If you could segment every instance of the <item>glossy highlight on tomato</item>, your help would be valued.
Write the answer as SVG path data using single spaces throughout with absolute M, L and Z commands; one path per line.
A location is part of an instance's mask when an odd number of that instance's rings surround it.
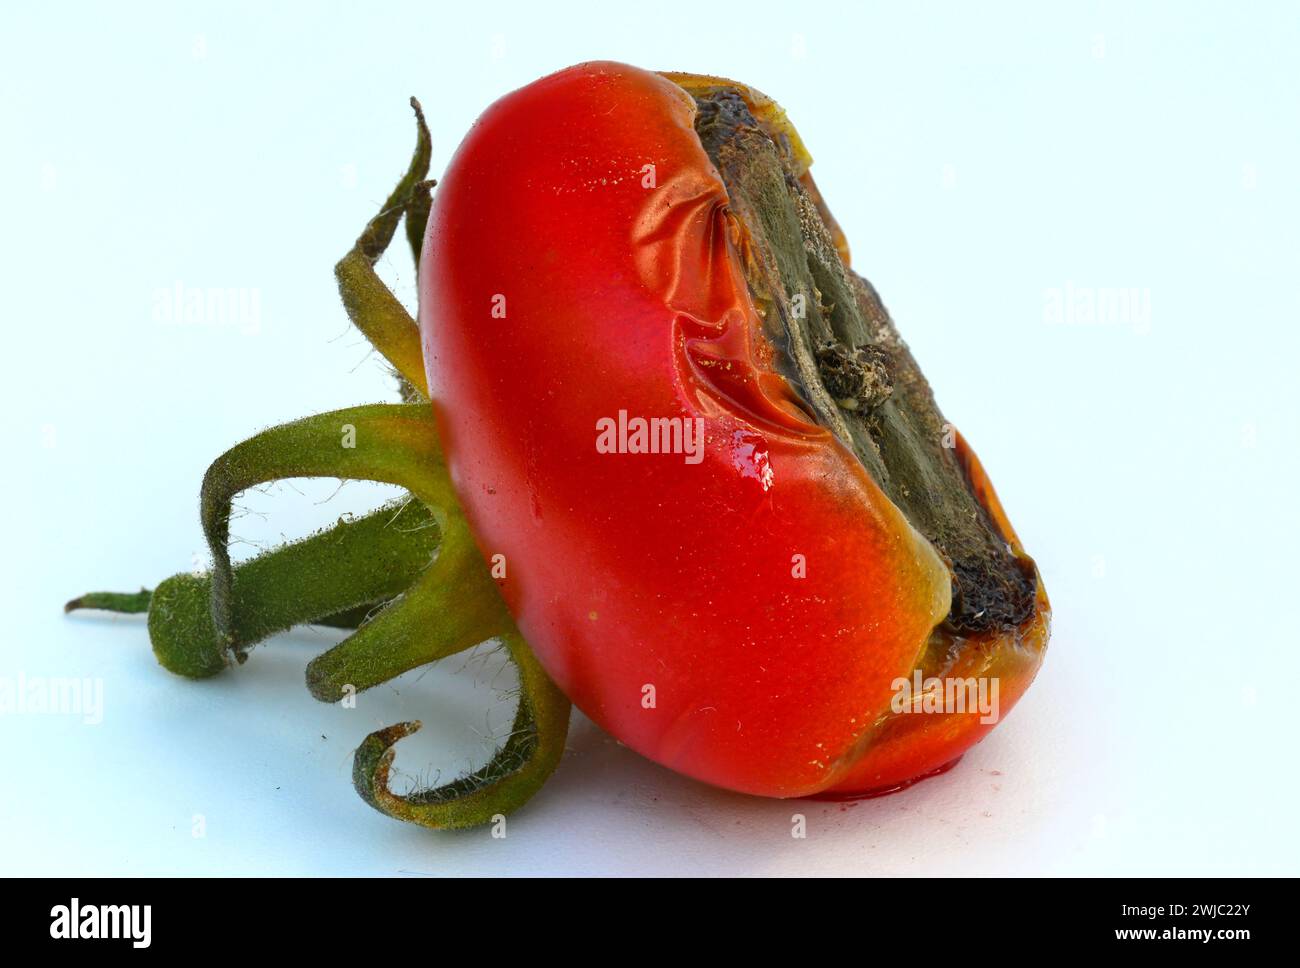
M 673 770 L 725 788 L 772 797 L 865 792 L 902 784 L 952 762 L 993 726 L 968 713 L 902 714 L 892 708 L 898 680 L 922 668 L 928 676 L 997 677 L 1003 715 L 1033 680 L 1047 642 L 1048 600 L 977 459 L 958 434 L 951 454 L 1001 547 L 1031 576 L 1029 607 L 997 627 L 951 621 L 964 588 L 950 558 L 888 497 L 845 435 L 826 425 L 783 360 L 795 353 L 773 336 L 774 302 L 758 289 L 765 256 L 758 219 L 745 216 L 697 131 L 703 99 L 724 92 L 715 103 L 782 149 L 795 201 L 816 205 L 847 271 L 848 249 L 805 170 L 810 159 L 781 110 L 756 91 L 716 78 L 658 74 L 614 63 L 589 63 L 544 78 L 494 103 L 467 135 L 441 180 L 430 211 L 420 268 L 420 326 L 429 390 L 451 477 L 482 556 L 506 565 L 498 584 L 519 629 L 551 678 L 576 705 L 616 739 Z M 623 415 L 702 427 L 702 459 L 597 447 L 598 429 Z
M 306 666 L 306 687 L 329 704 L 485 643 L 497 643 L 518 673 L 514 719 L 485 765 L 439 784 L 395 790 L 389 784 L 397 744 L 421 725 L 404 721 L 371 731 L 353 753 L 352 784 L 365 802 L 391 818 L 443 830 L 493 823 L 532 799 L 563 759 L 572 704 L 647 758 L 719 787 L 771 797 L 883 795 L 946 771 L 1020 699 L 1044 658 L 1050 615 L 1045 591 L 972 449 L 946 418 L 873 286 L 851 269 L 848 244 L 810 175 L 811 155 L 781 108 L 758 91 L 725 79 L 593 62 L 553 74 L 496 102 L 467 135 L 433 195 L 431 135 L 415 98 L 416 146 L 404 175 L 334 269 L 349 319 L 393 368 L 400 401 L 352 406 L 270 427 L 226 450 L 206 469 L 199 512 L 213 563 L 136 592 L 87 592 L 64 607 L 144 614 L 158 663 L 184 678 L 207 678 L 244 665 L 256 645 L 295 625 L 320 624 L 350 631 Z M 230 554 L 232 505 L 242 491 L 298 476 L 379 481 L 403 489 L 397 501 L 237 563 Z M 420 276 L 418 324 L 375 272 L 402 222 Z

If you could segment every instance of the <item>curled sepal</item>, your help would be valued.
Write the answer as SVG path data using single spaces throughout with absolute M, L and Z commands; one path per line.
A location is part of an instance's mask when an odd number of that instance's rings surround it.
M 486 766 L 449 783 L 399 796 L 388 785 L 397 742 L 420 728 L 420 722 L 401 723 L 370 734 L 354 754 L 353 782 L 363 800 L 387 816 L 433 828 L 463 828 L 487 823 L 522 806 L 537 791 L 560 762 L 567 731 L 571 703 L 551 681 L 516 631 L 500 636 L 519 672 L 520 698 L 511 733 Z
M 405 228 L 414 263 L 418 269 L 421 260 L 425 233 L 432 203 L 432 189 L 437 185 L 436 180 L 427 180 L 417 184 L 414 188 L 406 208 L 405 221 Z
M 425 181 L 431 153 L 430 137 L 419 102 L 412 98 L 411 103 L 416 115 L 418 131 L 417 146 L 407 171 L 376 216 L 366 225 L 353 247 L 335 267 L 340 294 L 350 320 L 397 371 L 404 401 L 410 402 L 428 395 L 418 328 L 411 316 L 375 272 L 374 265 L 387 248 L 402 217 L 427 219 L 429 182 Z M 415 247 L 413 230 L 408 228 L 408 238 Z
M 425 404 L 376 404 L 331 412 L 271 428 L 230 449 L 211 464 L 205 475 L 200 498 L 201 521 L 213 558 L 211 578 L 211 610 L 213 627 L 219 645 L 240 662 L 247 652 L 238 634 L 235 613 L 238 607 L 228 546 L 231 500 L 240 492 L 271 481 L 295 477 L 328 477 L 371 480 L 405 487 L 430 510 L 444 538 L 454 517 L 457 522 L 450 530 L 459 528 L 459 507 L 446 472 L 429 405 Z M 490 591 L 499 598 L 493 585 Z
M 459 512 L 448 514 L 437 558 L 404 594 L 346 640 L 314 660 L 307 668 L 307 686 L 316 699 L 334 703 L 350 693 L 360 692 L 411 669 L 464 650 L 512 629 L 514 625 Z

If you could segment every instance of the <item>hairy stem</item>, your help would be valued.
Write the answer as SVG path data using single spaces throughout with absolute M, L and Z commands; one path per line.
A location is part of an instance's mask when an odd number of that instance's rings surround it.
M 372 611 L 402 593 L 421 576 L 438 551 L 439 531 L 431 513 L 419 500 L 389 504 L 355 520 L 343 519 L 329 529 L 257 556 L 233 569 L 233 639 L 244 650 L 272 635 L 299 624 L 316 623 L 356 629 Z M 70 602 L 66 608 L 93 608 L 121 612 L 148 612 L 148 627 L 154 653 L 161 665 L 175 673 L 198 679 L 213 675 L 226 668 L 228 654 L 216 632 L 211 611 L 212 576 L 208 573 L 180 573 L 162 582 L 155 591 L 135 594 L 95 593 Z
M 145 588 L 137 593 L 95 592 L 87 593 L 66 603 L 64 607 L 65 614 L 77 610 L 99 610 L 127 614 L 147 613 L 153 593 Z

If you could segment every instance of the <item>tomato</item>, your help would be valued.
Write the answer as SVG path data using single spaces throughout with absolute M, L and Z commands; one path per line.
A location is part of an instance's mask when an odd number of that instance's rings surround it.
M 697 131 L 697 94 L 719 80 L 657 74 L 615 63 L 589 63 L 541 79 L 495 103 L 469 132 L 442 178 L 430 212 L 419 276 L 420 326 L 430 393 L 452 477 L 482 554 L 494 564 L 507 605 L 544 668 L 574 703 L 610 734 L 655 762 L 720 787 L 774 797 L 871 790 L 905 782 L 952 761 L 990 728 L 969 715 L 902 716 L 890 710 L 900 680 L 920 668 L 1005 675 L 1000 698 L 1004 713 L 1033 678 L 1046 640 L 1047 601 L 1038 585 L 1032 617 L 1003 629 L 959 637 L 941 630 L 955 603 L 950 562 L 882 490 L 852 448 L 819 421 L 786 375 L 746 274 L 750 234 Z M 974 492 L 1015 552 L 1020 547 L 969 447 L 958 449 Z M 786 137 L 783 116 L 754 92 L 741 88 L 778 137 Z

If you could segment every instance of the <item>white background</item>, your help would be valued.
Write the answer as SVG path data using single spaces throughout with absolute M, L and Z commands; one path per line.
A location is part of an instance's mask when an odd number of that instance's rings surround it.
M 870 5 L 530 4 L 280 5 L 7 4 L 0 16 L 0 249 L 4 348 L 0 677 L 71 676 L 103 680 L 103 719 L 10 713 L 0 717 L 0 873 L 49 873 L 1300 873 L 1296 823 L 1297 318 L 1300 314 L 1300 128 L 1296 118 L 1300 16 L 1291 4 Z M 367 693 L 356 711 L 317 705 L 301 685 L 304 664 L 336 637 L 311 629 L 272 640 L 240 670 L 197 684 L 156 667 L 139 619 L 61 615 L 62 601 L 87 589 L 134 589 L 203 562 L 196 488 L 210 458 L 257 429 L 308 413 L 390 397 L 390 381 L 338 306 L 330 271 L 410 157 L 409 94 L 421 96 L 434 130 L 434 175 L 478 113 L 496 97 L 545 73 L 593 57 L 732 76 L 761 88 L 785 105 L 817 160 L 815 172 L 864 272 L 879 288 L 948 413 L 977 447 L 1052 595 L 1056 628 L 1040 679 L 1011 717 L 954 771 L 899 795 L 853 805 L 764 801 L 711 790 L 648 763 L 576 719 L 565 763 L 534 802 L 510 819 L 507 839 L 411 829 L 371 811 L 350 790 L 351 749 L 373 727 L 418 715 L 427 729 L 401 747 L 399 767 L 424 777 L 480 763 L 510 707 L 494 700 L 492 656 L 458 660 Z M 378 489 L 315 483 L 250 497 L 235 532 L 252 545 L 294 536 L 382 498 Z M 176 286 L 256 291 L 257 319 L 187 323 L 158 319 L 157 292 Z M 1149 293 L 1150 316 L 1090 323 L 1052 319 L 1052 299 L 1069 288 Z M 409 305 L 415 297 L 407 254 L 396 246 L 382 271 Z M 808 815 L 807 839 L 791 838 L 792 812 Z

